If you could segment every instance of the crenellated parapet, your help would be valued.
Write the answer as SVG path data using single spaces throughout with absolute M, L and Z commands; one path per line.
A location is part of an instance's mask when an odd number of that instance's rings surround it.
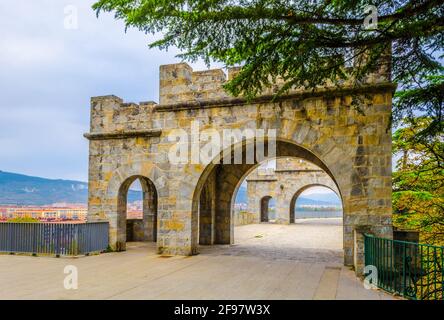
M 117 137 L 121 137 L 123 132 L 129 132 L 134 135 L 136 131 L 143 133 L 155 129 L 160 131 L 163 127 L 158 125 L 163 122 L 163 116 L 157 113 L 163 112 L 220 107 L 230 107 L 249 103 L 241 97 L 232 97 L 224 90 L 223 85 L 237 75 L 241 68 L 229 68 L 227 76 L 222 69 L 214 69 L 202 71 L 194 71 L 187 63 L 180 63 L 160 66 L 160 82 L 159 91 L 160 103 L 153 102 L 127 103 L 115 95 L 101 96 L 91 98 L 91 120 L 90 133 L 85 135 L 88 139 L 96 134 L 105 134 L 109 137 L 113 137 L 112 132 Z M 283 83 L 278 79 L 274 86 L 263 91 L 263 94 L 254 99 L 250 102 L 265 103 L 293 98 L 301 100 L 307 98 L 325 96 L 349 95 L 355 92 L 368 93 L 395 90 L 395 85 L 390 81 L 389 63 L 381 64 L 378 71 L 368 76 L 364 84 L 357 88 L 352 85 L 353 80 L 346 81 L 339 87 L 330 82 L 313 90 L 308 90 L 304 88 L 292 88 L 284 95 L 276 99 L 275 94 Z
M 149 102 L 142 102 L 138 104 L 134 103 L 124 103 L 122 99 L 114 95 L 91 97 L 91 112 L 90 135 L 108 133 L 116 133 L 116 134 L 125 132 L 144 131 L 152 129 L 152 116 L 156 103 L 151 101 Z
M 238 99 L 242 99 L 242 97 L 235 98 L 231 96 L 224 90 L 223 85 L 228 81 L 233 79 L 240 72 L 240 67 L 236 67 L 228 68 L 228 75 L 221 69 L 214 69 L 202 71 L 195 71 L 186 63 L 179 63 L 160 66 L 160 86 L 159 91 L 160 101 L 159 105 L 171 105 L 185 103 L 215 101 L 229 103 L 227 100 Z M 367 91 L 368 86 L 381 85 L 390 82 L 390 55 L 384 55 L 381 59 L 375 71 L 367 75 L 365 79 L 360 82 L 361 86 Z M 339 89 L 338 84 L 328 81 L 323 85 L 315 88 L 323 94 L 326 90 L 351 89 L 356 85 L 355 79 L 351 78 L 349 80 L 341 81 Z M 277 78 L 272 86 L 264 89 L 261 96 L 267 96 L 276 94 L 285 82 L 281 78 Z M 301 87 L 292 87 L 286 94 L 299 94 L 308 93 L 312 94 L 314 90 Z M 355 67 L 365 62 L 366 58 L 364 54 L 360 54 L 355 60 Z M 351 74 L 352 68 L 348 68 L 344 66 L 344 71 Z
M 164 65 L 160 66 L 160 91 L 159 93 L 161 105 L 166 105 L 184 102 L 195 101 L 225 99 L 230 98 L 229 94 L 223 89 L 223 84 L 227 82 L 227 76 L 222 69 L 214 69 L 202 71 L 194 71 L 187 63 Z M 238 72 L 239 68 L 232 68 L 228 70 L 228 79 L 232 79 Z

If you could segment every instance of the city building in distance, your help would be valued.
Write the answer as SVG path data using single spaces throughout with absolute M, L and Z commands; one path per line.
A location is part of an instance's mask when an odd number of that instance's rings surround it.
M 83 205 L 47 206 L 19 206 L 5 205 L 0 207 L 0 221 L 5 222 L 20 219 L 31 219 L 46 222 L 85 222 L 87 214 L 87 207 Z

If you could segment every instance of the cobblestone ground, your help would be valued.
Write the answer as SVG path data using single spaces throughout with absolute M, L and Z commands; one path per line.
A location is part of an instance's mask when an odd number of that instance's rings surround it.
M 376 290 L 366 290 L 350 269 L 342 266 L 342 229 L 340 220 L 336 219 L 326 220 L 305 220 L 289 226 L 265 224 L 244 226 L 235 228 L 236 245 L 204 247 L 201 254 L 190 257 L 173 256 L 163 257 L 156 255 L 155 243 L 130 243 L 126 252 L 112 253 L 80 258 L 61 258 L 0 255 L 0 299 L 244 299 L 393 299 L 392 296 Z M 78 290 L 68 290 L 64 289 L 64 269 L 68 264 L 78 268 Z

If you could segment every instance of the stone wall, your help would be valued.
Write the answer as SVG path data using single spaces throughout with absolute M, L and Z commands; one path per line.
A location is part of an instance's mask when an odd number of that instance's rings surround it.
M 234 226 L 238 226 L 251 224 L 255 223 L 256 215 L 255 213 L 252 213 L 248 211 L 239 210 L 241 211 L 236 211 L 234 214 Z
M 145 233 L 144 228 L 143 219 L 127 219 L 126 234 L 126 240 L 127 242 L 134 241 L 146 241 Z
M 341 88 L 329 84 L 314 91 L 295 87 L 286 94 L 274 100 L 271 89 L 252 101 L 231 97 L 220 88 L 226 77 L 220 69 L 194 73 L 186 63 L 160 67 L 160 102 L 125 103 L 116 96 L 95 97 L 91 99 L 91 130 L 85 136 L 90 140 L 88 221 L 105 220 L 110 221 L 110 247 L 124 251 L 126 227 L 122 222 L 122 198 L 126 196 L 125 186 L 136 177 L 143 177 L 149 186 L 145 204 L 151 203 L 151 228 L 157 237 L 158 253 L 187 255 L 197 253 L 199 245 L 199 229 L 206 231 L 211 243 L 233 243 L 233 197 L 241 181 L 256 167 L 257 163 L 233 164 L 194 164 L 190 162 L 174 164 L 169 161 L 168 154 L 179 145 L 171 138 L 178 129 L 191 133 L 192 124 L 197 120 L 201 129 L 211 128 L 222 134 L 224 129 L 276 129 L 276 156 L 298 157 L 317 165 L 333 179 L 341 196 L 344 212 L 344 246 L 345 264 L 353 265 L 353 231 L 359 225 L 371 225 L 374 235 L 392 237 L 391 208 L 391 142 L 390 119 L 392 94 L 395 87 L 388 78 L 386 71 L 374 73 L 360 89 L 353 89 L 346 81 Z M 242 150 L 255 142 L 251 138 L 232 144 L 230 148 Z M 208 202 L 208 196 L 212 204 L 204 210 L 200 200 Z M 206 201 L 203 190 L 209 190 Z M 360 105 L 358 110 L 353 101 Z

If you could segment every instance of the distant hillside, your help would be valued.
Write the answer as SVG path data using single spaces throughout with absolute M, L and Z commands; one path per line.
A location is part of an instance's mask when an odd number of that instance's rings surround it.
M 315 193 L 301 196 L 298 201 L 298 206 L 299 204 L 304 204 L 303 202 L 307 200 L 308 201 L 325 204 L 328 205 L 341 205 L 341 202 L 335 193 L 331 192 L 332 193 Z M 312 203 L 307 203 L 310 204 Z
M 296 206 L 299 207 L 299 206 L 308 205 L 317 206 L 315 205 L 322 206 L 337 206 L 342 204 L 338 201 L 330 201 L 326 199 L 327 200 L 318 200 L 316 199 L 317 197 L 313 199 L 310 194 L 310 198 L 306 197 L 302 197 L 302 196 L 298 198 Z M 322 196 L 325 194 L 313 194 L 313 196 L 316 195 Z
M 49 179 L 1 171 L 0 172 L 0 204 L 25 205 L 45 205 L 58 202 L 79 203 L 87 203 L 88 187 L 87 183 L 73 180 Z M 297 205 L 340 205 L 340 203 L 334 194 L 312 194 L 298 199 Z M 242 184 L 239 188 L 236 203 L 247 203 L 247 191 L 246 184 Z M 130 190 L 128 200 L 131 202 L 141 199 L 141 191 Z
M 58 202 L 79 203 L 87 203 L 88 187 L 87 183 L 73 180 L 49 179 L 13 173 L 0 171 L 0 204 L 27 205 L 45 205 Z M 129 190 L 129 202 L 140 200 L 142 192 Z

